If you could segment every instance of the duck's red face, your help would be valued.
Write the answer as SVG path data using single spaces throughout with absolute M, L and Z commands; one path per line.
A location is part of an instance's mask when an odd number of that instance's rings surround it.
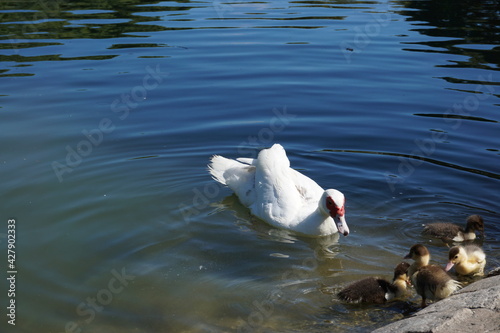
M 337 205 L 331 196 L 326 197 L 326 206 L 328 210 L 330 215 L 334 220 L 336 222 L 337 228 L 339 232 L 346 236 L 349 234 L 349 230 L 346 223 L 344 215 L 345 215 L 345 200 L 344 202 L 341 206 Z
M 345 214 L 345 206 L 343 205 L 340 207 L 339 208 L 331 197 L 327 197 L 326 200 L 326 204 L 327 208 L 329 211 L 332 218 L 334 218 L 337 216 L 344 216 Z

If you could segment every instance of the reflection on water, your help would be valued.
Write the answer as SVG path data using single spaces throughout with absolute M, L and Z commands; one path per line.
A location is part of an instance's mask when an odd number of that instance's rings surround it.
M 304 1 L 261 3 L 242 1 L 227 3 L 217 1 L 205 3 L 175 3 L 149 4 L 142 1 L 103 1 L 98 4 L 81 2 L 75 3 L 60 0 L 51 2 L 39 1 L 5 1 L 0 4 L 1 25 L 0 32 L 2 39 L 10 42 L 2 44 L 4 50 L 14 50 L 13 54 L 2 55 L 0 60 L 20 62 L 69 60 L 104 60 L 111 59 L 119 54 L 83 55 L 76 57 L 65 57 L 58 54 L 50 54 L 31 56 L 21 55 L 21 50 L 37 47 L 43 47 L 60 46 L 65 44 L 46 40 L 72 40 L 126 38 L 138 42 L 112 45 L 106 49 L 163 47 L 169 45 L 158 43 L 144 43 L 140 41 L 156 32 L 210 28 L 249 28 L 248 24 L 242 26 L 237 20 L 248 20 L 256 22 L 255 28 L 320 28 L 326 26 L 321 25 L 315 26 L 305 22 L 326 22 L 346 19 L 345 15 L 300 16 L 295 12 L 285 12 L 286 9 L 297 10 L 306 7 L 315 8 L 320 7 L 339 10 L 346 9 L 369 9 L 377 2 L 367 1 L 319 3 Z M 449 61 L 454 64 L 437 64 L 443 67 L 460 67 L 494 69 L 499 66 L 497 29 L 498 19 L 496 4 L 490 1 L 467 1 L 457 4 L 451 1 L 397 1 L 397 14 L 406 17 L 412 25 L 412 31 L 416 31 L 420 34 L 432 37 L 432 41 L 402 42 L 403 45 L 425 45 L 426 48 L 407 48 L 407 51 L 447 53 L 467 56 L 468 60 Z M 284 24 L 259 26 L 258 21 L 288 21 Z M 201 11 L 204 17 L 189 18 L 190 11 Z M 202 21 L 216 21 L 219 26 L 207 25 Z M 300 25 L 290 25 L 289 21 L 300 21 Z M 228 27 L 225 22 L 236 23 Z M 268 16 L 273 13 L 277 13 L 275 17 Z
M 500 264 L 498 191 L 500 147 L 498 143 L 499 51 L 497 5 L 491 1 L 217 1 L 1 1 L 0 6 L 0 103 L 2 212 L 19 220 L 19 313 L 18 332 L 137 332 L 347 332 L 364 332 L 413 313 L 420 300 L 413 293 L 408 299 L 380 306 L 342 304 L 334 294 L 351 281 L 373 275 L 388 278 L 413 243 L 426 243 L 436 264 L 447 261 L 446 245 L 420 236 L 423 223 L 440 220 L 462 224 L 466 215 L 480 213 L 486 220 L 486 239 L 478 241 L 488 255 L 487 270 Z M 340 188 L 347 196 L 346 215 L 352 233 L 347 237 L 308 238 L 274 228 L 252 216 L 228 189 L 216 186 L 205 169 L 211 154 L 245 158 L 277 141 L 287 149 L 292 165 L 325 187 Z M 154 89 L 144 89 L 149 67 L 164 74 Z M 55 161 L 74 165 L 60 181 L 51 166 Z M 100 138 L 95 130 L 103 119 L 111 119 L 115 129 Z M 118 285 L 116 275 L 122 272 L 131 278 Z M 67 158 L 72 149 L 83 159 L 79 162 Z M 277 124 L 277 113 L 291 115 Z M 89 149 L 84 143 L 101 138 Z M 0 245 L 6 241 L 0 229 Z
M 451 1 L 403 1 L 405 8 L 397 12 L 401 15 L 408 16 L 408 20 L 413 23 L 413 29 L 423 35 L 433 37 L 439 37 L 443 40 L 435 41 L 423 41 L 409 44 L 426 45 L 428 49 L 408 48 L 409 51 L 418 51 L 458 54 L 466 56 L 468 60 L 450 61 L 452 64 L 442 64 L 438 66 L 447 67 L 494 69 L 500 66 L 499 47 L 500 38 L 497 33 L 499 21 L 498 12 L 498 4 L 493 1 L 463 1 L 459 3 Z

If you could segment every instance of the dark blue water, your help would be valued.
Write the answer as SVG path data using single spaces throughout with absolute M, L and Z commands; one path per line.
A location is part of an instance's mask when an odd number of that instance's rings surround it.
M 463 224 L 468 214 L 481 214 L 486 222 L 486 238 L 480 241 L 487 255 L 487 270 L 499 265 L 500 114 L 498 9 L 494 1 L 230 1 L 120 1 L 80 2 L 40 1 L 3 1 L 0 5 L 0 131 L 0 155 L 2 279 L 7 277 L 8 220 L 16 220 L 16 297 L 7 297 L 7 282 L 2 288 L 2 330 L 12 332 L 364 332 L 403 317 L 417 308 L 418 296 L 384 306 L 346 306 L 333 297 L 348 281 L 375 275 L 391 278 L 391 271 L 415 242 L 427 244 L 436 263 L 446 263 L 447 246 L 420 236 L 421 224 L 436 220 Z M 276 142 L 283 144 L 293 167 L 317 181 L 324 188 L 339 188 L 347 197 L 346 217 L 352 233 L 346 238 L 307 239 L 271 227 L 251 216 L 228 189 L 218 186 L 208 175 L 206 165 L 211 155 L 250 157 Z M 16 303 L 16 326 L 7 323 L 6 308 L 12 298 Z

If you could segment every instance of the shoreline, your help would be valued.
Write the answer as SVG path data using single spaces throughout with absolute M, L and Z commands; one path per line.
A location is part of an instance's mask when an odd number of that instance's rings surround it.
M 410 317 L 396 321 L 372 331 L 372 333 L 415 333 L 419 332 L 432 333 L 463 332 L 500 332 L 500 275 L 495 276 L 490 276 L 475 282 L 461 289 L 454 294 L 447 298 L 431 304 L 415 313 Z M 499 271 L 498 267 L 495 271 Z

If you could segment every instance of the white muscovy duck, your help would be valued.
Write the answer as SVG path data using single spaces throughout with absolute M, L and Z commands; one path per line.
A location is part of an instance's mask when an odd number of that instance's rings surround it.
M 324 190 L 313 180 L 291 168 L 284 148 L 279 144 L 274 144 L 271 148 L 260 151 L 256 159 L 246 158 L 230 159 L 217 155 L 212 156 L 208 169 L 213 178 L 220 183 L 226 185 L 235 192 L 242 204 L 248 207 L 253 215 L 276 227 L 291 230 L 305 235 L 316 236 L 322 236 L 334 234 L 338 232 L 346 236 L 350 233 L 345 218 L 345 197 L 340 191 L 333 189 Z

